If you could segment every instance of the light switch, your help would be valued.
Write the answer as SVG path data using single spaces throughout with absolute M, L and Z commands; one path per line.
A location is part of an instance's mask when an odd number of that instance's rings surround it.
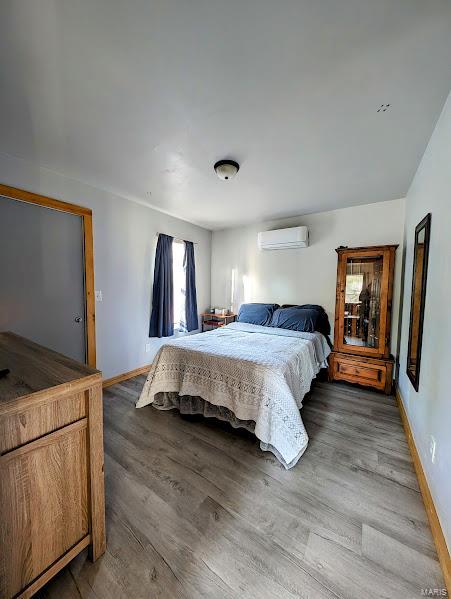
M 95 293 L 95 298 L 97 302 L 101 302 L 103 301 L 103 297 L 102 292 L 101 290 L 96 290 Z

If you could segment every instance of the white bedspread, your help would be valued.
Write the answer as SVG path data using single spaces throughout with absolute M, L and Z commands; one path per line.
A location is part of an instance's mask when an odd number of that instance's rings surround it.
M 309 390 L 313 379 L 322 367 L 327 366 L 326 360 L 330 350 L 324 337 L 319 333 L 306 333 L 242 323 L 234 323 L 216 330 L 168 341 L 159 350 L 136 406 L 141 407 L 152 403 L 156 394 L 160 392 L 176 392 L 180 395 L 199 396 L 209 403 L 228 408 L 241 420 L 251 420 L 255 422 L 255 435 L 261 440 L 261 449 L 272 451 L 287 469 L 294 466 L 307 447 L 308 437 L 299 412 L 304 396 Z

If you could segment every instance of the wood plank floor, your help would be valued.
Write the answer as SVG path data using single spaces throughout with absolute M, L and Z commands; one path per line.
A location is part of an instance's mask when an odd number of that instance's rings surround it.
M 107 553 L 94 564 L 88 562 L 86 550 L 41 591 L 39 596 L 58 599 L 78 597 L 119 598 L 292 598 L 351 598 L 362 599 L 420 597 L 422 588 L 445 588 L 397 408 L 394 398 L 340 384 L 316 383 L 301 413 L 311 440 L 307 450 L 296 467 L 287 472 L 270 453 L 261 452 L 255 439 L 248 433 L 234 431 L 217 422 L 203 419 L 189 421 L 174 412 L 160 412 L 150 407 L 137 410 L 133 407 L 145 379 L 143 375 L 104 390 L 106 502 L 107 508 Z

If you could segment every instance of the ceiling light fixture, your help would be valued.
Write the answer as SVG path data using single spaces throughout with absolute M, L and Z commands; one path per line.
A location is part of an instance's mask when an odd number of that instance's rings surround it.
M 214 164 L 214 169 L 218 177 L 222 180 L 228 180 L 233 178 L 236 174 L 240 168 L 238 163 L 232 160 L 220 160 Z

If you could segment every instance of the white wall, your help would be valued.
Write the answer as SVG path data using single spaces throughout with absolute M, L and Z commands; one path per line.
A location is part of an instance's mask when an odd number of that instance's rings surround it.
M 210 278 L 211 232 L 142 205 L 111 194 L 7 155 L 0 154 L 0 183 L 17 187 L 91 208 L 93 213 L 95 273 L 95 288 L 103 291 L 103 302 L 96 303 L 97 367 L 102 370 L 105 378 L 134 369 L 151 362 L 162 340 L 148 338 L 155 248 L 157 231 L 199 243 L 195 247 L 198 310 L 202 311 L 210 304 Z M 145 353 L 145 344 L 151 341 L 151 352 Z
M 214 232 L 212 242 L 212 305 L 237 309 L 242 302 L 313 303 L 320 304 L 326 309 L 332 328 L 334 321 L 337 255 L 334 250 L 341 245 L 352 247 L 382 244 L 403 244 L 404 199 L 396 200 L 263 223 L 245 227 Z M 293 226 L 308 225 L 310 234 L 310 247 L 294 250 L 260 251 L 257 246 L 257 231 Z M 396 352 L 397 328 L 400 288 L 402 246 L 397 250 L 392 333 L 392 353 Z M 232 303 L 232 277 L 235 277 L 235 291 Z
M 427 479 L 448 545 L 451 551 L 451 303 L 451 231 L 451 98 L 450 94 L 406 198 L 405 232 L 406 236 L 406 259 L 401 342 L 399 387 Z M 415 227 L 429 211 L 432 215 L 430 247 L 419 392 L 415 391 L 406 374 L 406 368 L 410 310 L 414 235 Z M 436 441 L 436 462 L 432 464 L 428 446 L 432 435 Z

